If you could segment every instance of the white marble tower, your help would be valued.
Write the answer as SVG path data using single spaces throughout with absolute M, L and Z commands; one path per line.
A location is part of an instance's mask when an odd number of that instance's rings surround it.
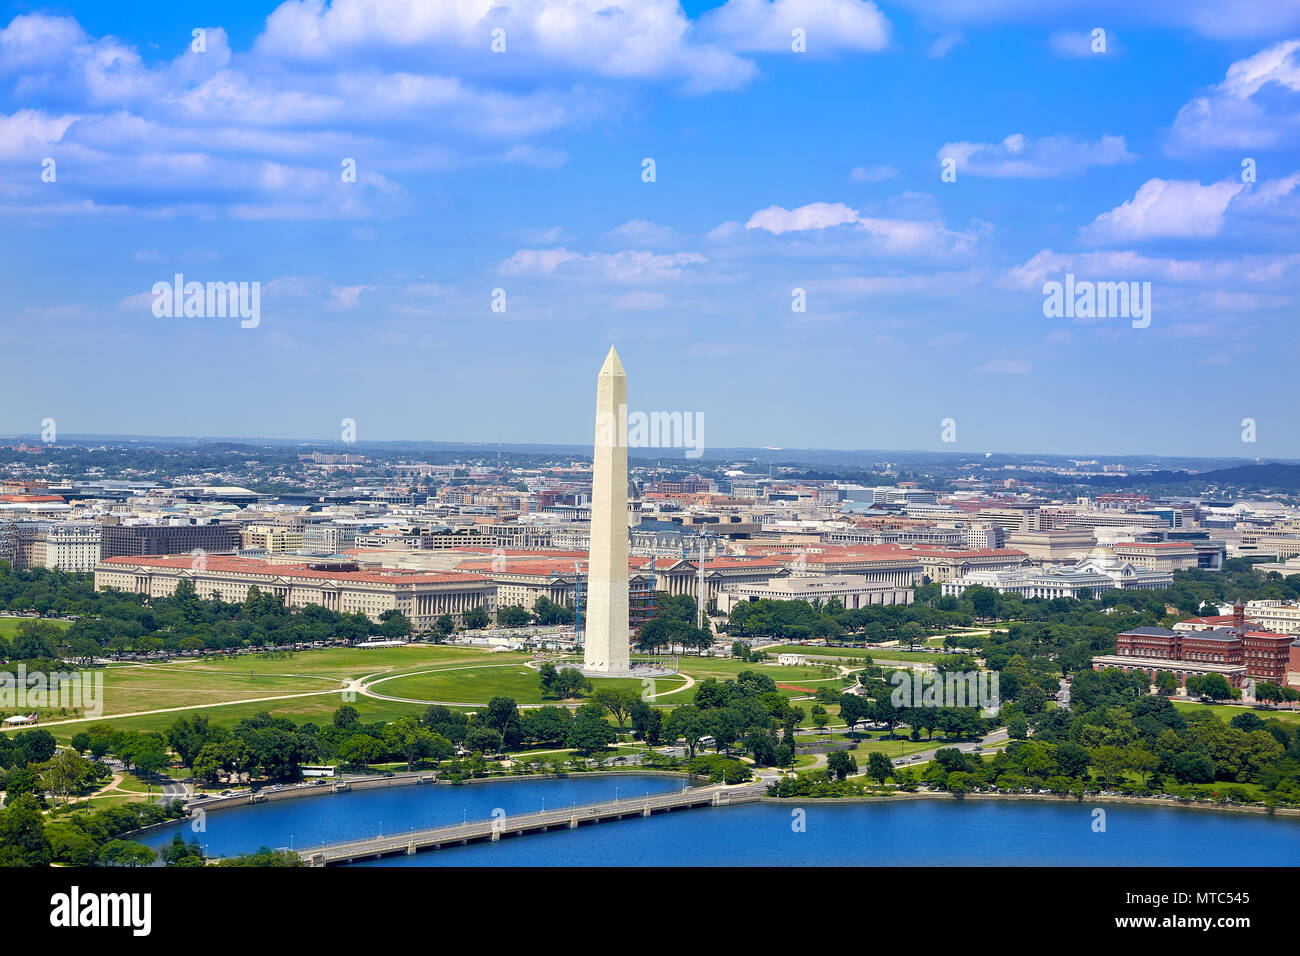
M 631 671 L 629 646 L 628 513 L 628 474 L 626 432 L 627 381 L 615 348 L 611 347 L 598 376 L 585 631 L 584 672 L 603 674 L 627 673 Z

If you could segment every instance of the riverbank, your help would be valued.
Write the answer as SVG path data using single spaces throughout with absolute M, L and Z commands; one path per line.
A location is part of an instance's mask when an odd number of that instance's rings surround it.
M 312 796 L 325 796 L 367 790 L 423 784 L 439 786 L 461 786 L 471 784 L 507 781 L 569 779 L 626 775 L 667 776 L 707 782 L 707 778 L 682 770 L 628 767 L 541 774 L 508 774 L 469 778 L 460 780 L 438 779 L 434 771 L 420 771 L 397 773 L 391 776 L 344 777 L 330 782 L 321 782 L 304 786 L 297 785 L 277 790 L 264 789 L 257 792 L 205 798 L 191 798 L 185 805 L 191 817 L 200 812 L 238 808 Z
M 778 797 L 764 794 L 760 802 L 789 805 L 794 803 L 811 801 L 817 804 L 839 804 L 897 802 L 920 800 L 943 800 L 956 801 L 979 800 L 1090 804 L 1103 803 L 1129 805 L 1145 805 L 1184 809 L 1195 809 L 1269 815 L 1300 819 L 1300 808 L 1275 808 L 1246 804 L 1224 804 L 1211 802 L 1179 800 L 1174 798 L 1089 795 L 1083 798 L 1068 795 L 1046 794 L 971 793 L 955 794 L 945 791 L 917 791 L 909 793 L 895 793 L 872 796 L 836 797 Z

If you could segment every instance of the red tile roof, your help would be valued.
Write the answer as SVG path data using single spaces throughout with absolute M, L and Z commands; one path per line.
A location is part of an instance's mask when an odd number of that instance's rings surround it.
M 203 569 L 212 572 L 263 575 L 270 577 L 300 578 L 316 580 L 342 580 L 363 583 L 400 584 L 444 584 L 459 583 L 472 584 L 485 583 L 491 579 L 483 575 L 463 572 L 426 572 L 402 569 L 373 569 L 358 571 L 316 570 L 306 563 L 277 564 L 252 558 L 218 555 L 208 555 L 204 560 Z M 139 567 L 166 569 L 195 569 L 195 557 L 184 555 L 117 557 L 105 558 L 100 564 L 126 568 Z

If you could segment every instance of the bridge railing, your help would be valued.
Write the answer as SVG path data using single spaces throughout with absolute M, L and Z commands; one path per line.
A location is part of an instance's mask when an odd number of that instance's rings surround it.
M 306 859 L 323 856 L 327 859 L 359 854 L 372 854 L 407 848 L 411 843 L 422 844 L 453 841 L 489 833 L 497 829 L 521 830 L 539 826 L 570 822 L 576 817 L 579 821 L 618 813 L 698 803 L 702 800 L 714 800 L 719 793 L 727 793 L 723 788 L 698 788 L 669 794 L 628 798 L 561 809 L 533 812 L 410 831 L 403 833 L 323 845 L 297 851 Z

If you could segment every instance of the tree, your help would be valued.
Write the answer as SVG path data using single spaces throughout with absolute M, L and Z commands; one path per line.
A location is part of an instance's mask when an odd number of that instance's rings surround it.
M 568 736 L 568 746 L 580 753 L 588 755 L 601 750 L 617 740 L 617 734 L 606 720 L 604 707 L 594 703 L 587 703 L 577 709 Z
M 486 628 L 491 622 L 489 616 L 484 608 L 479 605 L 464 612 L 462 616 L 464 625 L 467 629 L 474 630 Z
M 509 746 L 517 744 L 519 736 L 520 718 L 517 704 L 513 698 L 495 695 L 489 702 L 483 717 L 484 722 L 501 736 L 503 743 Z
M 533 622 L 533 614 L 528 611 L 521 605 L 507 605 L 498 607 L 496 616 L 498 625 L 511 628 L 525 627 Z
M 332 721 L 334 727 L 341 730 L 348 730 L 357 726 L 360 722 L 360 713 L 356 708 L 348 704 L 344 704 L 335 710 Z
M 592 702 L 601 705 L 617 722 L 620 730 L 624 727 L 633 707 L 640 699 L 640 695 L 631 689 L 601 688 L 592 695 Z
M 827 771 L 838 779 L 842 781 L 851 773 L 855 773 L 858 769 L 856 759 L 846 751 L 838 750 L 827 754 Z
M 866 769 L 867 775 L 882 785 L 894 773 L 894 768 L 889 758 L 879 751 L 874 751 L 869 755 Z
M 50 842 L 46 835 L 41 810 L 35 798 L 29 794 L 19 794 L 0 814 L 0 866 L 46 866 L 50 863 L 52 854 Z
M 1105 789 L 1109 789 L 1110 782 L 1122 774 L 1127 765 L 1127 753 L 1118 747 L 1110 745 L 1104 745 L 1091 750 L 1091 758 L 1093 767 Z
M 58 797 L 62 796 L 66 804 L 69 795 L 94 777 L 94 765 L 71 749 L 59 750 L 49 761 L 35 766 L 40 771 L 45 788 L 54 794 L 57 802 Z
M 380 633 L 385 637 L 391 639 L 402 639 L 408 637 L 413 631 L 413 625 L 409 618 L 401 612 L 395 609 L 389 609 L 380 614 Z
M 116 839 L 105 844 L 100 853 L 100 860 L 107 865 L 133 867 L 150 865 L 156 861 L 156 851 L 135 841 Z
M 828 714 L 825 708 L 819 704 L 815 704 L 811 709 L 811 716 L 815 727 L 820 730 L 824 730 L 828 724 Z
M 674 741 L 680 739 L 685 742 L 689 758 L 694 758 L 699 739 L 705 735 L 706 731 L 702 713 L 695 704 L 683 704 L 673 708 L 665 722 L 664 731 L 668 738 Z
M 470 727 L 466 732 L 465 747 L 472 752 L 487 754 L 495 754 L 500 752 L 503 740 L 502 736 L 497 730 L 488 726 L 479 725 Z
M 638 697 L 630 709 L 629 716 L 632 722 L 634 736 L 652 746 L 659 744 L 664 721 L 663 712 Z
M 168 743 L 180 758 L 183 765 L 192 769 L 194 759 L 205 744 L 214 737 L 214 731 L 210 729 L 208 716 L 199 715 L 179 717 L 168 730 Z

